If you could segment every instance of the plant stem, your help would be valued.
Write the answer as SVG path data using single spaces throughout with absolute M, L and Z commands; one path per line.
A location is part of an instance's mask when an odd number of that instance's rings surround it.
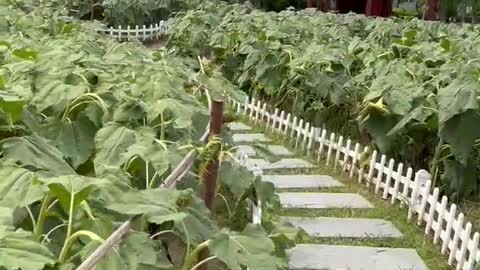
M 161 127 L 160 125 L 160 140 L 162 140 L 163 142 L 165 135 L 165 129 L 164 116 L 162 111 L 160 114 Z
M 74 200 L 75 196 L 73 192 L 72 192 L 70 197 L 71 197 L 70 203 L 69 214 L 69 218 L 67 232 L 65 239 L 64 244 L 60 253 L 58 261 L 61 263 L 65 261 L 68 249 L 69 243 L 70 242 L 71 242 L 70 236 L 72 235 L 72 230 L 73 216 Z
M 145 174 L 146 172 L 146 177 L 145 181 L 146 179 L 145 189 L 149 189 L 150 185 L 149 184 L 149 162 L 147 161 L 145 161 L 146 165 Z
M 196 262 L 201 251 L 208 247 L 210 240 L 206 240 L 197 246 L 192 252 L 192 253 L 185 258 L 185 262 L 183 268 L 183 270 L 187 270 L 192 269 L 193 264 Z
M 49 195 L 47 194 L 42 202 L 42 203 L 39 214 L 36 227 L 34 233 L 34 238 L 36 241 L 40 241 L 43 232 L 45 220 L 46 220 L 46 214 L 48 210 L 48 206 L 50 202 L 51 199 Z
M 432 181 L 433 183 L 432 188 L 433 190 L 436 186 L 438 173 L 439 167 L 438 165 L 439 163 L 442 150 L 442 147 L 444 143 L 443 139 L 440 139 L 438 144 L 436 148 L 435 147 L 435 151 L 432 163 L 430 170 L 430 174 L 432 175 Z
M 191 270 L 195 270 L 203 264 L 209 261 L 217 258 L 217 256 L 212 256 L 210 257 L 209 257 L 196 264 L 196 265 L 191 268 Z

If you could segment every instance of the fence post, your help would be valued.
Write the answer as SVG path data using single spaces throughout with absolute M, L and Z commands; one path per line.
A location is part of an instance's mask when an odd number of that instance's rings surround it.
M 211 210 L 215 196 L 217 177 L 218 170 L 219 164 L 218 156 L 215 156 L 206 167 L 203 173 L 203 178 L 205 182 L 204 193 L 204 201 L 206 206 Z M 223 122 L 223 102 L 216 101 L 212 101 L 212 106 L 210 114 L 210 123 L 209 140 L 214 136 L 218 135 L 221 133 Z

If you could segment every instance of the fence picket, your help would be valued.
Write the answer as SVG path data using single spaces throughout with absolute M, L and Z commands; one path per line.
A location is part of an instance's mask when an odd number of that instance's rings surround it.
M 283 124 L 284 126 L 285 120 L 285 111 L 282 110 L 280 114 L 278 126 L 277 130 L 276 130 L 278 134 L 282 134 Z
M 454 236 L 452 241 L 447 245 L 451 245 L 449 257 L 448 261 L 449 265 L 453 265 L 453 263 L 457 253 L 460 236 L 463 230 L 464 218 L 464 214 L 460 213 L 458 217 L 456 225 L 454 229 Z
M 395 173 L 395 177 L 393 177 L 394 181 L 393 191 L 391 199 L 391 204 L 393 204 L 396 202 L 398 195 L 400 184 L 402 182 L 403 176 L 403 163 L 399 163 L 397 167 L 397 169 Z
M 272 120 L 272 124 L 270 128 L 270 132 L 273 133 L 275 132 L 275 128 L 277 123 L 279 111 L 279 109 L 275 109 Z
M 329 164 L 331 157 L 333 148 L 335 141 L 335 133 L 331 133 L 329 142 L 328 143 L 328 150 L 327 154 L 326 165 L 330 165 Z
M 248 104 L 249 110 L 250 108 L 249 115 L 249 121 L 253 122 L 254 116 L 254 108 L 255 100 L 256 99 L 252 98 L 250 103 Z
M 403 185 L 402 198 L 400 206 L 403 207 L 407 204 L 408 204 L 408 200 L 409 196 L 408 196 L 410 188 L 412 181 L 413 172 L 413 168 L 409 167 L 407 170 L 407 174 L 406 175 L 404 179 L 403 177 L 404 182 Z
M 358 158 L 358 157 L 360 150 L 360 144 L 358 143 L 356 143 L 354 149 L 354 153 L 352 159 L 350 170 L 349 177 L 352 178 L 353 178 L 355 172 L 355 168 Z
M 259 99 L 257 102 L 257 106 L 255 108 L 255 114 L 254 121 L 253 121 L 255 125 L 257 124 L 259 116 L 261 109 L 260 110 L 261 106 L 261 102 Z
M 361 184 L 363 180 L 364 176 L 365 165 L 364 167 L 362 164 L 361 165 L 358 159 L 360 170 L 359 168 L 358 179 L 358 183 Z M 369 147 L 367 146 L 365 146 L 362 152 L 364 156 L 365 155 L 369 152 Z
M 288 130 L 291 119 L 291 113 L 288 113 L 285 121 L 285 127 L 283 131 L 283 135 L 286 136 L 288 135 Z
M 311 128 L 310 132 L 309 132 L 307 148 L 307 152 L 310 153 L 312 149 L 314 142 L 316 128 L 312 125 Z
M 340 136 L 336 145 L 336 152 L 334 161 L 334 165 L 333 165 L 335 170 L 336 170 L 339 164 L 340 160 L 341 150 L 339 150 L 343 148 L 343 143 L 344 137 L 342 136 Z
M 426 235 L 429 235 L 434 221 L 434 215 L 436 211 L 436 208 L 440 190 L 438 189 L 440 188 L 434 188 L 433 194 L 432 197 L 432 201 L 431 201 L 426 223 L 425 232 Z
M 426 185 L 423 189 L 422 199 L 421 202 L 420 207 L 417 212 L 418 212 L 418 214 L 417 225 L 421 226 L 422 225 L 425 218 L 425 216 L 424 218 L 426 208 L 430 195 L 430 189 L 432 184 L 433 183 L 429 180 Z
M 456 204 L 452 204 L 450 208 L 449 214 L 447 217 L 447 223 L 445 232 L 445 238 L 441 240 L 443 240 L 442 249 L 441 247 L 441 252 L 444 256 L 446 254 L 451 240 L 451 236 L 455 219 L 457 208 Z
M 457 258 L 457 263 L 456 270 L 461 270 L 465 261 L 466 251 L 467 253 L 467 248 L 469 244 L 471 239 L 470 237 L 472 228 L 472 224 L 469 222 L 468 222 L 465 229 L 464 233 L 461 238 L 462 242 L 462 244 L 460 250 L 460 255 L 458 259 Z
M 350 153 L 352 141 L 349 138 L 347 141 L 346 147 L 345 147 L 343 152 L 342 149 L 343 148 L 337 148 L 337 151 L 340 151 L 344 153 L 343 160 L 342 170 L 344 173 L 347 169 L 347 164 L 350 157 Z
M 265 119 L 267 112 L 267 104 L 265 103 L 263 103 L 261 112 L 260 113 L 260 119 L 258 119 L 262 122 L 266 120 Z
M 445 195 L 444 197 L 443 195 L 439 211 L 438 212 L 438 224 L 436 228 L 435 229 L 433 241 L 434 244 L 437 244 L 442 231 L 443 231 L 443 226 L 446 208 L 447 207 L 448 199 Z
M 293 140 L 295 138 L 294 135 L 297 130 L 297 126 L 298 118 L 295 116 L 294 115 L 293 122 L 291 128 L 290 140 Z
M 415 175 L 414 183 L 414 187 L 412 191 L 412 195 L 410 199 L 410 202 L 408 210 L 408 220 L 412 220 L 411 219 L 416 208 L 419 190 L 420 188 L 420 182 L 419 180 L 420 176 L 418 172 Z
M 304 151 L 306 147 L 308 134 L 310 129 L 310 124 L 311 126 L 310 122 L 306 122 L 305 128 L 302 132 L 302 137 L 303 135 L 301 146 L 302 151 Z
M 478 253 L 479 249 L 479 245 L 480 233 L 476 232 L 474 235 L 472 243 L 473 249 L 470 253 L 468 261 L 466 265 L 466 270 L 473 270 L 475 266 L 476 262 L 476 254 Z
M 372 154 L 371 160 L 370 161 L 369 170 L 367 178 L 367 182 L 366 186 L 369 187 L 371 182 L 372 182 L 374 178 L 373 177 L 375 171 L 375 167 L 378 153 L 375 149 Z
M 298 148 L 298 145 L 300 141 L 300 138 L 303 127 L 303 123 L 304 123 L 303 119 L 300 119 L 299 124 L 297 127 L 296 138 L 295 144 L 295 148 Z
M 384 190 L 383 195 L 383 199 L 388 199 L 389 189 L 390 189 L 391 181 L 393 173 L 395 163 L 394 159 L 390 159 L 386 175 Z
M 379 191 L 381 186 L 384 173 L 385 166 L 386 160 L 386 156 L 384 155 L 382 155 L 381 160 L 379 164 L 380 168 L 379 167 L 378 172 L 375 185 L 375 192 L 377 195 Z
M 323 128 L 320 140 L 320 144 L 318 153 L 318 157 L 317 159 L 320 163 L 324 150 L 325 144 L 327 132 L 325 128 L 324 130 Z

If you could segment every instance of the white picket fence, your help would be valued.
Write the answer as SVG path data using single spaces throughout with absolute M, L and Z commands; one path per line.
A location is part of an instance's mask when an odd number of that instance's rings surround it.
M 137 25 L 133 27 L 128 26 L 126 27 L 118 26 L 118 28 L 108 27 L 101 28 L 97 29 L 97 32 L 103 34 L 110 36 L 121 41 L 124 40 L 131 40 L 135 39 L 140 40 L 152 40 L 157 39 L 162 36 L 165 35 L 168 29 L 168 25 L 167 21 L 159 21 L 161 22 L 155 24 L 155 25 L 151 24 L 148 26 L 145 25 L 141 26 Z
M 448 257 L 448 263 L 456 266 L 456 270 L 473 270 L 480 260 L 479 240 L 480 236 L 479 232 L 472 232 L 472 224 L 465 221 L 465 215 L 459 212 L 455 204 L 449 205 L 447 196 L 439 197 L 439 187 L 431 190 L 432 184 L 429 173 L 422 169 L 414 174 L 412 168 L 405 169 L 403 163 L 398 163 L 375 151 L 371 154 L 369 166 L 361 167 L 359 163 L 359 157 L 363 152 L 368 153 L 369 149 L 342 136 L 314 126 L 307 122 L 275 108 L 273 114 L 267 110 L 267 104 L 247 98 L 244 104 L 231 100 L 238 113 L 246 115 L 253 124 L 265 124 L 266 131 L 285 136 L 294 142 L 296 148 L 300 148 L 307 153 L 314 156 L 320 161 L 324 159 L 327 165 L 331 165 L 348 173 L 350 178 L 374 188 L 376 194 L 380 194 L 384 200 L 390 200 L 392 204 L 398 204 L 402 207 L 408 207 L 408 220 L 415 218 L 417 225 L 425 227 L 425 233 L 433 242 L 441 247 L 441 253 Z

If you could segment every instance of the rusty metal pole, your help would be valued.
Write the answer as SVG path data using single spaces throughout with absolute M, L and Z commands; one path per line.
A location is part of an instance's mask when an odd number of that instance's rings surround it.
M 204 191 L 204 196 L 203 196 L 205 204 L 209 209 L 212 209 L 213 204 L 215 197 L 216 188 L 217 182 L 217 177 L 219 164 L 218 155 L 212 159 L 212 160 L 206 167 L 203 173 L 203 178 L 205 182 Z M 209 139 L 220 134 L 222 130 L 224 105 L 223 102 L 212 101 L 212 105 L 210 115 L 210 128 Z
M 217 180 L 219 164 L 218 155 L 213 158 L 209 164 L 207 164 L 205 169 L 202 173 L 202 177 L 204 181 L 204 191 L 203 196 L 204 202 L 207 208 L 212 209 L 216 193 Z M 212 102 L 210 114 L 210 123 L 208 140 L 217 135 L 221 134 L 223 122 L 223 118 L 224 106 L 223 102 L 213 101 Z M 209 253 L 207 249 L 200 252 L 198 259 L 200 261 L 208 257 Z M 208 270 L 208 263 L 203 263 L 199 268 L 199 270 Z

